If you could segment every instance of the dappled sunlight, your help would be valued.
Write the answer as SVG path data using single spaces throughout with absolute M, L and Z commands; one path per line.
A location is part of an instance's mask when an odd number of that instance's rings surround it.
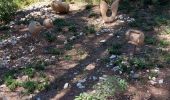
M 104 23 L 101 14 L 99 5 L 92 5 L 93 0 L 87 1 L 90 3 L 77 3 L 72 1 L 69 5 L 71 10 L 66 14 L 57 14 L 52 9 L 50 5 L 50 0 L 49 1 L 36 3 L 17 11 L 12 17 L 11 21 L 8 23 L 1 23 L 5 25 L 0 26 L 0 100 L 3 97 L 11 100 L 20 99 L 53 100 L 85 100 L 89 98 L 93 100 L 97 98 L 100 100 L 108 99 L 109 100 L 148 100 L 158 98 L 161 100 L 170 97 L 170 70 L 169 66 L 170 58 L 169 47 L 170 49 L 169 23 L 168 14 L 162 12 L 156 6 L 152 8 L 146 4 L 140 5 L 141 2 L 135 1 L 133 3 L 130 1 L 121 1 L 119 7 L 118 13 L 113 23 Z M 128 35 L 126 37 L 126 32 L 133 29 L 144 34 L 141 45 L 136 49 L 133 43 L 128 42 L 128 37 L 131 37 L 131 42 L 138 41 L 139 36 L 133 35 L 135 36 Z M 44 28 L 35 33 L 38 37 L 34 37 L 30 32 L 34 33 L 33 30 L 28 28 L 30 21 L 37 21 Z M 43 23 L 46 18 L 50 19 L 53 25 L 52 29 L 45 29 Z M 168 11 L 166 8 L 164 12 Z

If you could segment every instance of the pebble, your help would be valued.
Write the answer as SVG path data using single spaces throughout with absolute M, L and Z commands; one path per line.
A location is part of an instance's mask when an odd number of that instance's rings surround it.
M 153 86 L 154 85 L 158 82 L 151 80 L 150 80 L 150 82 Z
M 83 83 L 86 82 L 86 78 L 83 79 L 78 81 L 79 83 Z
M 113 59 L 117 58 L 116 57 L 116 55 L 112 55 L 108 58 Z
M 40 97 L 37 97 L 36 100 L 41 100 Z
M 92 76 L 93 81 L 97 80 L 97 77 L 96 76 Z
M 102 43 L 106 42 L 106 40 L 101 40 L 100 43 Z
M 133 79 L 137 79 L 141 76 L 138 74 L 133 74 L 132 77 Z
M 80 32 L 79 36 L 80 34 L 80 36 L 84 34 L 83 32 Z
M 76 86 L 80 89 L 82 89 L 86 87 L 81 84 L 82 83 L 77 83 Z
M 116 71 L 120 70 L 120 67 L 118 66 L 116 66 L 112 68 L 112 71 L 116 72 Z
M 161 79 L 157 82 L 160 84 L 163 84 L 163 81 L 165 80 Z
M 69 87 L 69 83 L 65 83 L 63 88 L 65 89 Z

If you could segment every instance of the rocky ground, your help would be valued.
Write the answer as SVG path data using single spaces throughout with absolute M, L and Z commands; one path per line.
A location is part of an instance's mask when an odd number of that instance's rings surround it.
M 49 5 L 50 4 L 36 4 L 22 10 L 18 11 L 13 20 L 8 25 L 4 26 L 7 30 L 3 28 L 0 32 L 0 97 L 9 100 L 16 100 L 20 99 L 24 100 L 28 99 L 45 100 L 71 100 L 83 92 L 90 92 L 95 90 L 92 87 L 107 76 L 117 76 L 127 81 L 128 85 L 127 90 L 114 96 L 111 100 L 166 100 L 170 99 L 170 74 L 169 64 L 164 60 L 168 60 L 168 57 L 162 58 L 162 55 L 168 55 L 169 47 L 168 42 L 161 42 L 161 39 L 168 39 L 169 34 L 157 34 L 156 27 L 155 30 L 143 30 L 147 38 L 144 46 L 140 47 L 140 49 L 134 56 L 132 63 L 129 62 L 129 53 L 133 50 L 133 46 L 128 44 L 125 39 L 125 33 L 129 28 L 135 28 L 129 25 L 137 20 L 133 17 L 132 17 L 130 13 L 118 12 L 115 23 L 104 24 L 100 15 L 99 8 L 98 6 L 88 7 L 84 4 L 70 4 L 70 11 L 68 14 L 60 15 L 54 13 Z M 33 40 L 27 28 L 30 20 L 40 21 L 41 25 L 46 15 L 53 20 L 55 26 L 50 34 L 45 28 L 40 34 L 37 40 Z M 148 22 L 150 13 L 141 11 L 140 14 L 144 16 Z M 156 40 L 152 37 L 160 38 Z

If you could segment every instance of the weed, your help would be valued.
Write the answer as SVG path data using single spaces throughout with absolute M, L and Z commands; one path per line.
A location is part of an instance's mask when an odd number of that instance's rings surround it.
M 38 83 L 34 81 L 25 81 L 27 82 L 23 82 L 22 85 L 26 90 L 27 93 L 33 93 L 36 89 L 38 85 Z
M 98 14 L 97 14 L 93 12 L 91 12 L 88 17 L 91 18 L 97 18 Z
M 74 25 L 70 25 L 69 27 L 69 31 L 74 32 L 78 31 L 77 30 L 76 26 Z
M 54 25 L 58 26 L 57 27 L 57 31 L 61 31 L 62 29 L 62 27 L 67 26 L 69 26 L 71 24 L 69 23 L 63 19 L 59 18 L 60 19 L 55 19 L 54 21 Z
M 56 39 L 55 35 L 54 35 L 50 33 L 47 32 L 45 33 L 44 34 L 45 39 L 49 42 L 54 42 Z
M 169 45 L 169 41 L 164 40 L 160 40 L 158 46 L 163 47 L 167 47 Z
M 38 70 L 44 70 L 47 65 L 48 64 L 43 61 L 37 61 L 34 66 L 35 69 Z
M 23 68 L 23 72 L 24 74 L 30 76 L 28 77 L 33 77 L 35 73 L 35 69 L 31 68 L 27 68 L 27 66 L 24 70 Z
M 106 77 L 106 79 L 99 82 L 100 83 L 94 86 L 94 87 L 96 91 L 95 95 L 98 99 L 102 100 L 106 100 L 108 98 L 106 97 L 113 96 L 114 96 L 115 92 L 122 92 L 126 90 L 127 88 L 127 82 L 124 80 L 120 78 L 111 76 L 107 76 L 109 77 Z
M 70 55 L 66 55 L 65 57 L 64 55 L 64 60 L 70 61 L 72 58 L 72 56 Z
M 88 4 L 88 6 L 87 4 L 85 9 L 87 10 L 91 10 L 93 6 L 92 4 Z
M 135 69 L 142 69 L 146 68 L 148 64 L 147 63 L 145 59 L 143 58 L 136 58 L 136 57 L 130 60 L 130 65 L 135 67 Z
M 103 58 L 101 58 L 101 62 L 106 64 L 107 63 L 111 62 L 109 61 L 111 60 L 107 57 Z
M 41 79 L 41 83 L 38 84 L 37 89 L 40 91 L 47 89 L 49 84 L 49 79 L 46 77 Z
M 8 78 L 4 78 L 6 79 L 4 80 L 7 87 L 12 91 L 13 91 L 18 87 L 19 83 L 20 82 L 18 82 L 10 76 L 6 77 Z
M 165 62 L 169 64 L 170 62 L 170 53 L 169 53 L 164 56 Z
M 66 51 L 67 50 L 71 50 L 73 48 L 73 44 L 71 43 L 67 43 L 65 46 Z
M 60 49 L 56 48 L 48 48 L 47 52 L 48 54 L 61 55 L 62 53 Z
M 108 49 L 109 53 L 109 54 L 120 55 L 121 53 L 120 48 L 121 50 L 122 45 L 117 43 L 118 44 L 114 44 L 111 46 L 112 47 Z
M 84 31 L 86 32 L 84 33 L 91 34 L 92 34 L 96 32 L 94 25 L 90 25 L 92 26 L 86 26 Z
M 158 40 L 154 37 L 146 37 L 145 39 L 145 43 L 148 44 L 152 45 L 156 45 L 157 41 Z
M 75 96 L 75 99 L 73 100 L 100 100 L 98 99 L 94 96 L 92 94 L 86 93 L 82 93 L 78 96 Z

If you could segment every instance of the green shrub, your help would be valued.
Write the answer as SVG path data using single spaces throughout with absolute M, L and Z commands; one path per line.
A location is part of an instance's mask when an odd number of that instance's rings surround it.
M 38 85 L 38 83 L 34 81 L 25 81 L 27 82 L 23 82 L 22 85 L 26 90 L 27 93 L 33 93 L 36 89 L 36 88 Z
M 127 85 L 128 85 L 126 81 L 123 79 L 117 77 L 111 76 L 106 76 L 104 80 L 100 80 L 99 83 L 94 86 L 94 88 L 95 92 L 93 93 L 85 93 L 87 92 L 82 93 L 78 96 L 76 96 L 74 100 L 107 100 L 108 97 L 116 95 L 114 94 L 117 93 L 123 92 L 127 89 Z
M 120 55 L 121 54 L 121 50 L 120 50 L 122 46 L 122 45 L 118 43 L 119 44 L 113 44 L 108 50 L 110 55 L 111 54 Z
M 0 0 L 0 20 L 5 22 L 9 22 L 11 20 L 11 16 L 14 14 L 17 9 L 17 5 L 12 1 L 14 0 Z

